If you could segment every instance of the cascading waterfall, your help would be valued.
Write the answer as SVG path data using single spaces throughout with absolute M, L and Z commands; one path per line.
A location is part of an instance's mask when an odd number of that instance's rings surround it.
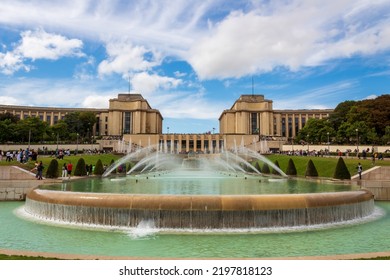
M 181 201 L 177 201 L 173 196 L 162 196 L 158 198 L 169 200 L 170 207 L 161 207 L 162 203 L 152 205 L 154 201 L 144 197 L 139 198 L 148 200 L 148 205 L 144 205 L 143 208 L 135 207 L 119 208 L 102 204 L 93 206 L 79 205 L 69 205 L 35 200 L 30 198 L 26 200 L 25 210 L 35 216 L 48 220 L 61 221 L 90 226 L 94 225 L 114 227 L 136 227 L 143 221 L 153 221 L 154 227 L 162 229 L 166 228 L 175 229 L 224 229 L 247 228 L 260 228 L 300 227 L 343 222 L 366 217 L 374 211 L 374 203 L 372 199 L 364 200 L 354 203 L 348 203 L 339 205 L 319 206 L 306 208 L 278 209 L 257 209 L 243 208 L 246 203 L 243 198 L 238 202 L 239 207 L 231 207 L 231 209 L 221 209 L 210 203 L 199 208 L 188 203 L 188 208 L 184 207 L 190 198 L 189 196 L 183 196 Z M 215 198 L 205 198 L 211 201 Z M 128 200 L 133 203 L 136 201 Z

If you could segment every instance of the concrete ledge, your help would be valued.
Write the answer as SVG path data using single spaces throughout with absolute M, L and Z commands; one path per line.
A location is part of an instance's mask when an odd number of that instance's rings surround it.
M 16 166 L 0 166 L 0 201 L 14 201 L 25 200 L 27 194 L 29 190 L 43 184 L 50 183 L 57 183 L 62 181 L 60 180 L 52 179 L 38 180 L 35 178 L 35 174 Z

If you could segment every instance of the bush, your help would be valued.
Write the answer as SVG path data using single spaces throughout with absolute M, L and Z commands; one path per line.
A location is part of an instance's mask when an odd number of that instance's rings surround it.
M 259 164 L 258 161 L 256 161 L 255 166 L 256 169 L 260 172 L 261 172 L 261 169 Z
M 294 163 L 292 159 L 290 158 L 288 162 L 287 170 L 286 171 L 286 175 L 295 176 L 297 175 L 297 171 Z
M 52 159 L 49 165 L 46 173 L 46 177 L 49 178 L 58 178 L 59 176 L 58 161 L 56 159 Z
M 333 177 L 333 178 L 343 180 L 345 179 L 350 181 L 351 177 L 350 173 L 342 157 L 339 157 Z
M 318 172 L 312 160 L 310 159 L 308 162 L 305 173 L 305 176 L 310 177 L 318 177 Z
M 264 163 L 261 171 L 263 174 L 270 174 L 270 172 L 271 174 L 270 169 L 267 163 Z
M 85 162 L 83 158 L 80 158 L 77 163 L 76 166 L 74 174 L 76 176 L 85 176 L 87 175 L 86 166 Z
M 96 175 L 102 175 L 104 173 L 104 169 L 101 159 L 98 159 L 95 166 L 94 173 Z
M 275 169 L 273 169 L 272 172 L 272 174 L 276 175 L 280 175 L 278 171 Z M 274 163 L 276 167 L 280 168 L 279 164 L 277 160 L 276 159 Z

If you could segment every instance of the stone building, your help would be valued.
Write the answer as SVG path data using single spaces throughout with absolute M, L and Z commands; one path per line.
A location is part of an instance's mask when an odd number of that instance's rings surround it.
M 278 150 L 284 142 L 295 137 L 310 118 L 316 118 L 320 119 L 328 117 L 332 110 L 273 110 L 273 100 L 265 99 L 263 95 L 241 95 L 230 108 L 223 111 L 219 119 L 219 133 L 197 134 L 162 134 L 163 118 L 160 112 L 150 106 L 147 100 L 143 98 L 141 94 L 118 94 L 117 98 L 109 99 L 109 109 L 35 107 L 27 106 L 0 105 L 0 113 L 10 112 L 22 120 L 28 117 L 38 117 L 52 125 L 63 119 L 67 113 L 77 111 L 88 111 L 96 113 L 96 123 L 93 129 L 93 135 L 99 139 L 101 148 L 117 150 L 125 152 L 138 147 L 144 147 L 150 145 L 157 145 L 166 151 L 183 153 L 191 151 L 212 153 L 225 149 L 233 149 L 238 146 L 243 145 L 259 151 L 266 152 L 262 149 L 271 149 Z M 267 142 L 266 147 L 259 145 L 265 141 Z

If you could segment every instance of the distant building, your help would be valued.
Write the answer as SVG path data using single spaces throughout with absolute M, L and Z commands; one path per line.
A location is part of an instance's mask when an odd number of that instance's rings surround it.
M 95 112 L 97 121 L 93 129 L 93 136 L 99 136 L 101 148 L 125 151 L 150 145 L 158 145 L 167 151 L 184 152 L 194 151 L 211 153 L 225 149 L 233 149 L 238 146 L 242 145 L 259 150 L 258 143 L 267 140 L 267 148 L 278 150 L 284 142 L 296 136 L 310 118 L 326 119 L 333 110 L 329 109 L 325 110 L 314 109 L 310 110 L 274 110 L 272 106 L 273 101 L 265 99 L 263 95 L 241 95 L 231 108 L 223 111 L 219 119 L 219 133 L 191 134 L 162 134 L 163 118 L 160 112 L 150 106 L 147 100 L 143 98 L 141 94 L 118 94 L 117 98 L 109 99 L 109 109 L 39 107 L 25 106 L 0 105 L 0 113 L 9 112 L 21 119 L 29 117 L 37 117 L 53 126 L 68 113 L 78 111 Z

